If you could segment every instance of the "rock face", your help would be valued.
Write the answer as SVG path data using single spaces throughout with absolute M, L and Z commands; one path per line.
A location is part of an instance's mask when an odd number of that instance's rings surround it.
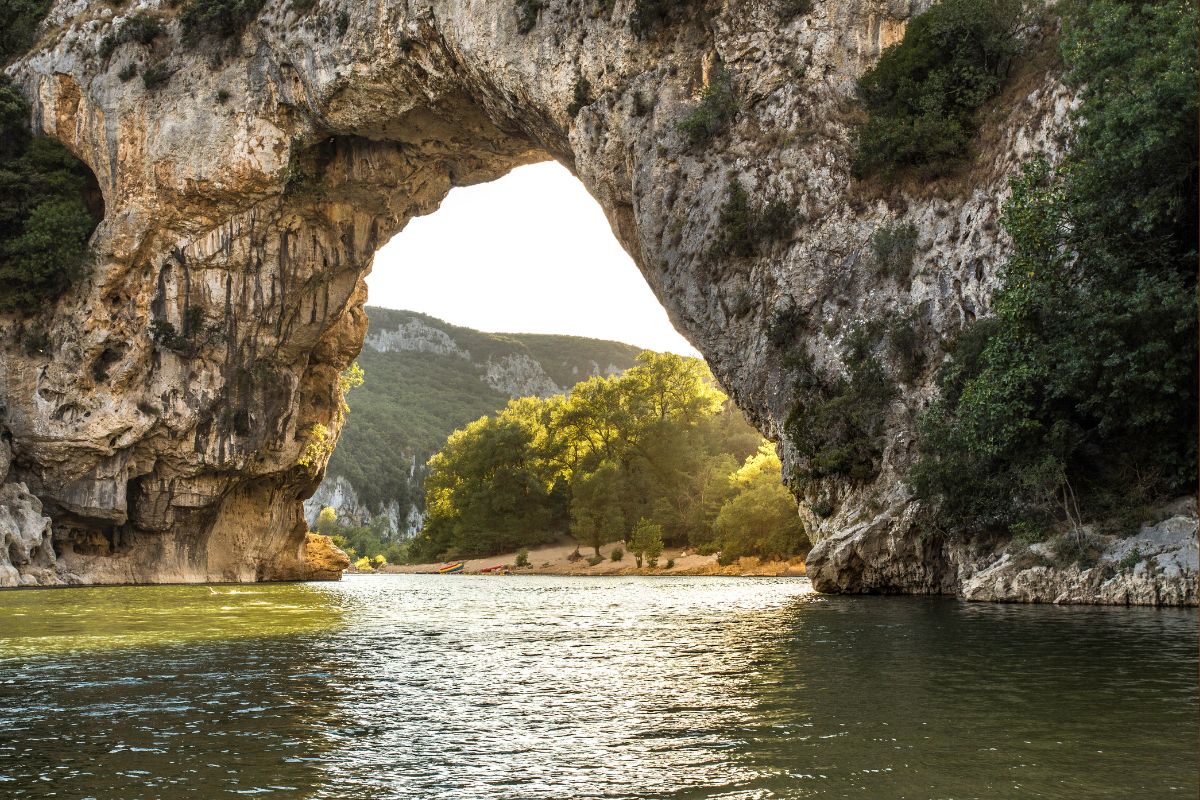
M 375 250 L 414 216 L 433 211 L 451 187 L 494 179 L 521 164 L 553 157 L 571 168 L 596 199 L 678 328 L 702 351 L 726 389 L 764 432 L 781 442 L 785 465 L 796 459 L 781 433 L 794 398 L 784 348 L 772 343 L 771 323 L 788 316 L 822 370 L 838 371 L 840 343 L 859 321 L 913 313 L 919 321 L 920 347 L 934 357 L 938 342 L 987 312 L 1006 244 L 996 219 L 1008 176 L 1034 150 L 1054 154 L 1073 98 L 1054 77 L 1025 62 L 987 119 L 976 162 L 953 184 L 874 194 L 849 178 L 855 81 L 928 0 L 829 0 L 786 20 L 768 1 L 695 7 L 639 39 L 629 25 L 634 3 L 547 2 L 526 32 L 512 0 L 432 1 L 299 5 L 272 0 L 235 41 L 181 45 L 176 10 L 160 0 L 142 0 L 138 9 L 161 15 L 170 33 L 147 46 L 127 41 L 105 59 L 100 41 L 127 23 L 132 12 L 82 0 L 56 1 L 36 49 L 7 70 L 33 103 L 36 126 L 62 141 L 94 171 L 104 196 L 105 216 L 92 241 L 98 258 L 89 276 L 36 319 L 0 318 L 0 424 L 15 456 L 9 482 L 25 484 L 52 519 L 58 567 L 93 582 L 281 579 L 302 575 L 306 531 L 300 503 L 316 489 L 339 419 L 336 377 L 363 344 L 365 276 Z M 806 488 L 801 511 L 817 537 L 830 537 L 811 566 L 843 576 L 829 585 L 940 592 L 959 584 L 944 553 L 924 552 L 900 484 L 912 457 L 913 415 L 930 396 L 931 359 L 924 373 L 903 385 L 886 418 L 890 438 L 880 478 L 863 486 L 825 482 Z M 723 259 L 710 255 L 731 176 L 758 202 L 783 201 L 793 212 L 794 232 L 751 257 Z M 731 77 L 738 112 L 730 129 L 693 147 L 677 128 L 720 63 Z M 865 262 L 866 242 L 880 225 L 900 222 L 916 226 L 919 255 L 907 280 L 880 278 Z M 171 79 L 155 89 L 117 75 L 132 62 L 166 69 Z M 821 519 L 807 510 L 818 498 L 834 508 Z M 18 345 L 49 338 L 40 351 Z
M 296 574 L 290 577 L 296 580 L 321 581 L 340 579 L 343 571 L 350 566 L 350 560 L 346 553 L 334 545 L 329 537 L 310 532 L 305 535 L 305 543 L 300 557 L 301 565 Z
M 1131 537 L 1104 536 L 1085 531 L 1096 552 L 1086 565 L 1056 559 L 1053 544 L 1039 543 L 1026 547 L 1011 541 L 978 551 L 971 547 L 912 535 L 906 520 L 882 516 L 820 540 L 808 557 L 808 574 L 818 591 L 846 593 L 902 593 L 955 594 L 972 601 L 1073 604 L 1162 605 L 1197 605 L 1200 580 L 1195 500 L 1190 498 L 1163 510 L 1161 522 L 1145 525 Z

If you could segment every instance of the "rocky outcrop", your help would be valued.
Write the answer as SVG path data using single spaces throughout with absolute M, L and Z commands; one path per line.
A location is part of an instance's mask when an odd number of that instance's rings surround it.
M 1200 576 L 1195 499 L 1187 498 L 1160 511 L 1158 522 L 1144 525 L 1132 536 L 1101 535 L 1087 528 L 1080 534 L 1088 545 L 1083 559 L 1065 558 L 1059 555 L 1055 541 L 1026 544 L 1006 540 L 987 547 L 943 541 L 939 538 L 921 536 L 902 515 L 912 513 L 909 505 L 897 520 L 885 515 L 821 540 L 808 556 L 808 573 L 816 589 L 827 592 L 956 594 L 969 601 L 1075 604 L 1159 605 L 1197 605 Z
M 365 338 L 364 346 L 379 352 L 409 351 L 431 353 L 442 355 L 452 355 L 469 360 L 470 353 L 460 348 L 449 333 L 417 319 L 413 318 L 395 328 L 382 330 L 371 333 Z
M 350 560 L 346 553 L 334 545 L 330 537 L 310 532 L 306 534 L 300 558 L 300 567 L 292 579 L 312 581 L 340 580 L 343 571 L 350 566 Z
M 698 347 L 733 398 L 794 464 L 783 429 L 795 397 L 786 348 L 771 333 L 785 320 L 822 370 L 837 372 L 843 340 L 860 321 L 912 314 L 923 354 L 987 311 L 1007 245 L 997 220 L 1008 174 L 1035 150 L 1055 155 L 1073 98 L 1054 76 L 1029 59 L 990 112 L 977 159 L 955 181 L 876 192 L 850 180 L 855 81 L 928 0 L 829 0 L 791 17 L 768 1 L 675 8 L 661 27 L 635 36 L 632 2 L 524 4 L 530 21 L 511 0 L 296 4 L 272 0 L 235 41 L 182 45 L 176 10 L 161 0 L 142 0 L 135 11 L 78 0 L 57 1 L 36 49 L 7 70 L 33 103 L 36 126 L 62 141 L 96 173 L 106 214 L 93 239 L 96 261 L 88 276 L 35 319 L 0 318 L 0 424 L 14 451 L 11 483 L 24 483 L 51 517 L 58 566 L 93 582 L 277 579 L 300 576 L 306 529 L 300 503 L 316 489 L 340 418 L 336 378 L 364 341 L 364 282 L 374 251 L 414 216 L 431 212 L 452 187 L 494 179 L 521 164 L 554 157 L 574 171 L 598 202 L 677 327 Z M 913 454 L 913 415 L 931 397 L 931 357 L 923 373 L 907 379 L 885 416 L 890 439 L 879 480 L 857 485 L 822 482 L 805 488 L 802 511 L 821 543 L 809 564 L 836 586 L 941 591 L 958 580 L 912 529 L 899 486 Z M 758 203 L 781 202 L 791 211 L 792 233 L 744 258 L 713 257 L 731 177 Z M 678 127 L 715 74 L 729 74 L 737 111 L 732 124 L 705 143 L 691 144 Z M 901 280 L 879 276 L 864 257 L 873 231 L 890 222 L 914 225 L 919 253 L 910 275 Z M 169 34 L 146 46 L 128 40 L 105 57 L 100 42 L 137 12 L 161 15 Z M 118 77 L 133 62 L 170 76 L 163 86 Z M 839 560 L 864 565 L 857 579 Z
M 0 440 L 0 587 L 35 585 L 53 585 L 63 582 L 56 572 L 56 559 L 52 543 L 51 519 L 43 514 L 41 502 L 29 492 L 24 483 L 5 482 L 10 467 L 11 457 L 7 444 Z
M 566 389 L 557 385 L 546 373 L 539 362 L 526 354 L 504 356 L 496 360 L 489 360 L 484 366 L 484 373 L 480 379 L 491 388 L 504 395 L 514 398 L 528 396 L 547 397 L 563 393 Z

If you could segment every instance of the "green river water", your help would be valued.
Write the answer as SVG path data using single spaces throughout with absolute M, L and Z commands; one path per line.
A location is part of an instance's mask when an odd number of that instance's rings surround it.
M 822 597 L 803 579 L 475 577 L 471 576 L 351 576 L 337 584 L 124 587 L 0 592 L 0 798 L 390 798 L 1196 798 L 1200 766 L 1196 610 L 971 605 L 944 598 Z

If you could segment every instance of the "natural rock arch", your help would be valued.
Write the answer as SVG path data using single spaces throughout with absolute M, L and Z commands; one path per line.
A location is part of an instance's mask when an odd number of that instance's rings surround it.
M 99 262 L 92 275 L 36 320 L 0 319 L 7 332 L 42 325 L 53 343 L 41 356 L 8 347 L 0 357 L 6 430 L 14 457 L 9 481 L 24 481 L 53 517 L 60 573 L 95 582 L 283 579 L 306 576 L 301 500 L 317 486 L 323 465 L 298 466 L 313 424 L 337 427 L 337 375 L 357 354 L 365 331 L 363 277 L 377 248 L 414 216 L 431 212 L 452 187 L 494 179 L 518 165 L 551 157 L 568 166 L 592 193 L 678 328 L 704 353 L 722 383 L 763 432 L 778 439 L 794 398 L 784 352 L 767 334 L 777 315 L 803 309 L 794 331 L 834 370 L 839 324 L 887 312 L 920 309 L 927 345 L 986 309 L 1002 244 L 996 223 L 998 187 L 1024 151 L 1047 143 L 1064 122 L 1065 93 L 1050 77 L 997 123 L 997 141 L 960 197 L 871 197 L 853 187 L 848 170 L 855 79 L 925 2 L 819 1 L 810 14 L 783 19 L 773 2 L 699 6 L 639 39 L 628 24 L 634 3 L 549 2 L 525 35 L 510 0 L 318 5 L 300 17 L 282 0 L 270 4 L 235 42 L 183 48 L 173 21 L 169 45 L 122 44 L 106 62 L 96 50 L 122 13 L 57 2 L 41 45 L 9 70 L 33 102 L 36 122 L 92 166 L 106 198 L 106 216 L 94 239 Z M 891 436 L 878 482 L 808 489 L 838 497 L 838 510 L 824 520 L 801 508 L 813 530 L 834 531 L 863 516 L 885 533 L 904 518 L 905 498 L 895 490 L 912 446 L 906 414 L 923 398 L 928 375 L 904 391 L 889 413 Z M 710 253 L 731 175 L 759 202 L 782 200 L 794 211 L 793 233 L 748 257 L 718 258 Z M 861 253 L 875 226 L 894 218 L 915 223 L 929 269 L 906 286 L 880 285 L 861 265 Z M 677 128 L 718 64 L 729 70 L 737 104 L 736 120 L 706 144 L 690 145 Z M 929 590 L 943 588 L 935 557 L 878 579 Z M 134 60 L 164 64 L 173 74 L 161 89 L 118 78 L 118 69 Z M 105 359 L 104 381 L 90 366 Z

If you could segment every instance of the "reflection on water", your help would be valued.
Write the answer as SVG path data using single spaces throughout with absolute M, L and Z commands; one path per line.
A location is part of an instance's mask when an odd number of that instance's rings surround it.
M 699 578 L 511 578 L 357 575 L 339 584 L 232 587 L 141 587 L 0 593 L 0 798 L 132 798 L 217 797 L 236 794 L 334 798 L 746 798 L 1193 797 L 1197 795 L 1197 626 L 1194 612 L 968 605 L 945 599 L 818 598 L 803 580 Z

